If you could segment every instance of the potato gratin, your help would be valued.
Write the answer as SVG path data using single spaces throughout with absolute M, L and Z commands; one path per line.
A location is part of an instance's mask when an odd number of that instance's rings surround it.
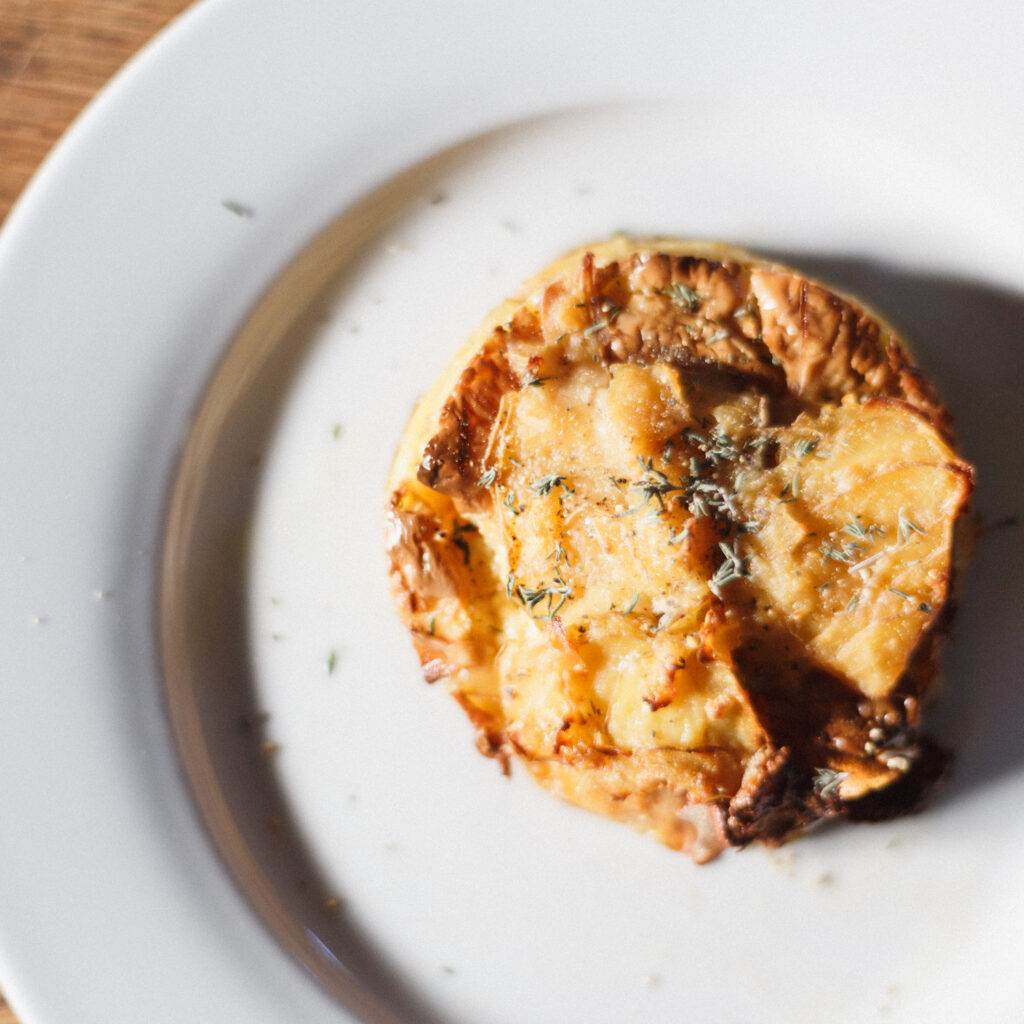
M 939 647 L 951 617 L 951 584 L 974 472 L 954 451 L 948 414 L 894 332 L 866 309 L 791 270 L 716 244 L 615 241 L 577 252 L 551 267 L 488 318 L 413 415 L 391 472 L 387 540 L 393 591 L 429 681 L 443 680 L 473 722 L 482 752 L 524 764 L 537 781 L 568 801 L 644 830 L 700 862 L 756 839 L 776 843 L 821 818 L 881 819 L 914 810 L 945 766 L 945 753 L 917 731 L 921 704 L 936 674 Z

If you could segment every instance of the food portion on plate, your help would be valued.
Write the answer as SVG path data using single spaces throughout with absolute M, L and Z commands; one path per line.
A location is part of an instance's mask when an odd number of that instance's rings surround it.
M 525 765 L 539 783 L 572 803 L 629 824 L 701 862 L 756 840 L 777 844 L 824 818 L 879 820 L 916 810 L 943 771 L 948 755 L 919 731 L 921 708 L 936 687 L 937 659 L 952 616 L 953 585 L 967 546 L 973 468 L 956 453 L 949 414 L 893 329 L 863 305 L 790 269 L 720 244 L 619 238 L 572 253 L 537 276 L 487 318 L 412 414 L 389 478 L 387 544 L 393 594 L 429 682 L 443 681 L 474 724 L 481 752 Z

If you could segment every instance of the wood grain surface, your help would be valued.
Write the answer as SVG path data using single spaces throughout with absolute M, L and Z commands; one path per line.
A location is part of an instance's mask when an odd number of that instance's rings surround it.
M 190 5 L 190 0 L 0 0 L 0 223 L 44 157 L 90 99 L 132 55 L 175 16 Z
M 126 61 L 173 18 L 190 5 L 191 0 L 0 0 L 0 224 L 40 163 L 84 106 Z M 18 1019 L 0 993 L 0 1024 L 18 1024 Z

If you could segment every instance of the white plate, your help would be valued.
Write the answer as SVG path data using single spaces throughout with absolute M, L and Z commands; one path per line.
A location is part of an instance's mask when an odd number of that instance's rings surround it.
M 748 849 L 700 870 L 643 837 L 563 805 L 477 756 L 457 707 L 423 683 L 388 607 L 378 538 L 383 475 L 410 406 L 473 324 L 522 279 L 568 247 L 620 230 L 711 236 L 779 255 L 860 294 L 904 324 L 953 407 L 967 452 L 979 465 L 978 510 L 992 520 L 1021 512 L 1022 248 L 1021 8 L 1008 3 L 954 16 L 874 3 L 841 12 L 824 4 L 589 4 L 366 5 L 209 0 L 176 25 L 115 81 L 51 157 L 0 236 L 0 335 L 3 341 L 3 731 L 0 737 L 0 980 L 26 1024 L 78 1021 L 488 1021 L 1019 1021 L 1024 1007 L 1017 952 L 1024 935 L 1022 680 L 1022 557 L 1018 531 L 993 531 L 981 543 L 946 666 L 950 685 L 933 730 L 958 747 L 958 773 L 927 814 L 884 826 L 832 828 L 778 853 Z M 158 605 L 173 684 L 164 699 Z M 167 525 L 170 547 L 161 606 L 159 563 Z

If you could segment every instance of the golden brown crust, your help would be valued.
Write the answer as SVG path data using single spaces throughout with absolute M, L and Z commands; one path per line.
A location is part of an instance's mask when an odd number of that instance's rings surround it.
M 754 269 L 751 274 L 752 291 L 760 309 L 763 342 L 785 371 L 789 391 L 812 403 L 835 402 L 847 394 L 901 397 L 924 414 L 948 435 L 952 426 L 949 414 L 919 369 L 911 362 L 900 340 L 874 316 L 827 288 L 784 269 Z
M 429 681 L 444 681 L 477 728 L 481 752 L 523 762 L 541 784 L 580 806 L 631 824 L 703 862 L 728 845 L 780 841 L 819 818 L 841 815 L 871 820 L 913 809 L 941 772 L 942 755 L 918 735 L 921 700 L 930 689 L 949 612 L 954 540 L 973 488 L 973 471 L 951 448 L 950 416 L 891 328 L 863 306 L 793 271 L 718 244 L 618 239 L 569 254 L 487 318 L 413 416 L 391 471 L 388 545 L 393 590 Z
M 463 372 L 455 389 L 442 408 L 436 432 L 427 444 L 417 475 L 421 483 L 441 493 L 458 498 L 475 508 L 480 500 L 480 489 L 477 485 L 482 469 L 482 461 L 489 433 L 502 396 L 515 383 L 507 359 L 507 330 L 499 327 Z

